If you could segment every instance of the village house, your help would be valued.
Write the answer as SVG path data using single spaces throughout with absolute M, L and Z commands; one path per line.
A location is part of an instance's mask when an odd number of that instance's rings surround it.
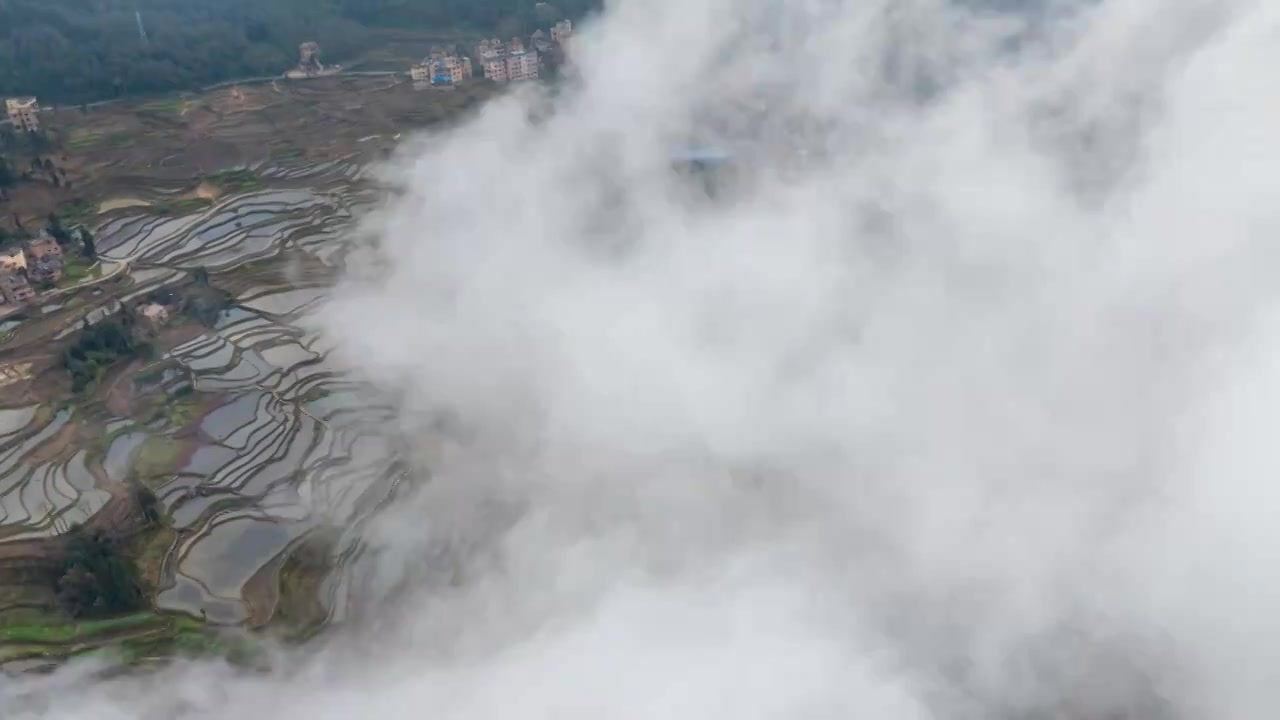
M 471 78 L 473 73 L 471 59 L 450 54 L 438 54 L 433 50 L 433 54 L 422 63 L 411 67 L 410 72 L 411 79 L 415 82 L 429 82 L 439 85 L 455 85 Z
M 504 83 L 508 81 L 506 58 L 494 58 L 483 62 L 484 77 L 495 82 Z
M 476 56 L 481 63 L 486 63 L 492 60 L 505 56 L 507 49 L 504 43 L 501 40 L 495 39 L 481 40 L 476 47 Z
M 37 97 L 21 97 L 19 98 L 9 98 L 5 100 L 5 107 L 7 116 L 15 129 L 33 133 L 40 130 L 39 114 L 40 109 Z
M 551 29 L 551 38 L 554 43 L 565 43 L 572 35 L 573 31 L 572 22 L 568 19 L 564 19 L 554 25 Z
M 506 59 L 506 72 L 508 81 L 518 81 L 539 78 L 539 66 L 537 53 L 523 50 L 517 50 L 510 53 Z
M 7 303 L 20 304 L 28 302 L 34 298 L 35 292 L 27 279 L 26 272 L 26 255 L 19 247 L 0 253 L 0 294 Z
M 54 283 L 60 280 L 63 274 L 63 254 L 62 249 L 55 239 L 46 233 L 27 242 L 25 247 L 27 276 L 32 281 L 39 283 Z
M 536 51 L 526 50 L 522 41 L 514 37 L 508 44 L 495 39 L 482 41 L 477 47 L 477 54 L 481 59 L 481 65 L 485 78 L 500 83 L 533 79 L 539 77 L 538 55 Z
M 320 60 L 321 52 L 319 44 L 313 41 L 301 43 L 299 49 L 299 61 L 298 68 L 305 73 L 310 74 L 317 74 L 323 71 L 324 67 Z
M 452 83 L 457 84 L 472 78 L 473 72 L 472 64 L 470 58 L 451 55 L 443 59 L 444 68 L 449 76 Z

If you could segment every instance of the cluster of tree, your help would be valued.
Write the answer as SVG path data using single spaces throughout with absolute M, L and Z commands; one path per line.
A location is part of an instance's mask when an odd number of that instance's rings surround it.
M 122 359 L 148 356 L 152 351 L 150 344 L 136 339 L 134 332 L 135 325 L 134 314 L 124 307 L 119 312 L 92 325 L 86 319 L 82 330 L 74 343 L 63 351 L 63 365 L 72 378 L 73 391 L 79 392 L 99 380 L 110 367 Z
M 144 598 L 136 567 L 123 551 L 117 539 L 108 532 L 77 526 L 70 531 L 61 570 L 55 584 L 58 601 L 65 611 L 73 617 L 99 617 L 137 610 L 144 604 Z
M 72 182 L 67 179 L 65 169 L 57 166 L 51 158 L 36 156 L 30 160 L 28 167 L 22 174 L 21 179 L 25 181 L 35 181 L 39 180 L 47 182 L 55 187 L 72 187 Z
M 193 272 L 193 285 L 187 289 L 182 298 L 182 311 L 207 327 L 213 327 L 225 311 L 229 309 L 232 303 L 232 296 L 224 290 L 211 285 L 208 272 L 204 267 L 198 267 Z
M 0 189 L 9 187 L 16 183 L 18 176 L 13 166 L 5 154 L 0 154 Z
M 74 232 L 67 230 L 56 213 L 49 213 L 48 218 L 48 223 L 45 228 L 49 235 L 53 237 L 66 252 L 77 240 L 80 245 L 79 252 L 83 257 L 91 262 L 97 260 L 96 240 L 91 231 L 86 227 L 82 226 L 74 228 Z
M 143 485 L 136 483 L 130 486 L 130 497 L 145 521 L 150 527 L 161 523 L 161 510 L 158 498 L 153 491 Z
M 201 3 L 188 0 L 140 0 L 130 3 L 88 3 L 83 0 L 4 0 L 0 2 L 0 96 L 32 94 L 52 103 L 80 103 L 127 94 L 190 89 L 227 79 L 277 74 L 296 61 L 299 43 L 313 40 L 319 42 L 329 63 L 350 58 L 369 48 L 375 40 L 371 29 L 385 27 L 426 30 L 468 30 L 506 35 L 528 32 L 560 15 L 577 16 L 597 7 L 601 0 L 557 0 L 554 6 L 532 0 L 221 0 Z

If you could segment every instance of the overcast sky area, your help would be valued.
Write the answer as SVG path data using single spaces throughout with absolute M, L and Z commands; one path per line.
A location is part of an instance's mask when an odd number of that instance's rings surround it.
M 581 28 L 571 48 L 581 75 L 547 113 L 534 88 L 518 88 L 458 128 L 409 143 L 386 173 L 402 190 L 365 228 L 385 250 L 383 275 L 352 274 L 323 318 L 353 365 L 403 399 L 404 425 L 431 480 L 373 528 L 358 619 L 272 673 L 244 676 L 212 664 L 184 664 L 141 678 L 86 681 L 79 666 L 48 678 L 10 683 L 4 718 L 56 720 L 432 718 L 436 720 L 893 720 L 1267 718 L 1280 706 L 1280 490 L 1274 441 L 1280 422 L 1280 140 L 1280 4 L 1270 0 L 1102 0 L 1095 2 L 963 3 L 940 0 L 628 0 Z M 670 168 L 670 154 L 695 143 L 732 151 L 733 167 L 714 198 Z

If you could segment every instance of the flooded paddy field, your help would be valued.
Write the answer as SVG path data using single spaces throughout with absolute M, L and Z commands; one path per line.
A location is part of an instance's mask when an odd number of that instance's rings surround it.
M 0 346 L 0 363 L 37 355 L 48 338 L 66 338 L 159 290 L 191 282 L 193 272 L 207 272 L 213 285 L 229 294 L 232 304 L 207 326 L 179 319 L 157 335 L 158 353 L 108 372 L 90 396 L 0 407 L 0 664 L 31 661 L 33 651 L 5 652 L 4 618 L 26 612 L 57 613 L 51 589 L 30 581 L 55 562 L 60 542 L 73 526 L 112 527 L 137 519 L 136 489 L 154 493 L 163 526 L 132 539 L 154 614 L 204 625 L 270 626 L 287 606 L 289 631 L 306 631 L 342 617 L 348 580 L 342 560 L 358 553 L 359 528 L 392 499 L 406 477 L 395 442 L 393 404 L 357 382 L 330 358 L 331 341 L 319 335 L 313 321 L 351 248 L 350 230 L 362 211 L 378 201 L 380 192 L 362 181 L 363 167 L 353 158 L 308 164 L 252 166 L 255 188 L 224 196 L 195 213 L 161 216 L 141 204 L 115 208 L 95 229 L 101 261 L 124 268 L 117 276 L 56 302 L 11 325 Z M 61 372 L 54 357 L 43 371 L 49 377 Z M 190 627 L 165 620 L 168 631 Z M 306 548 L 306 563 L 295 559 Z

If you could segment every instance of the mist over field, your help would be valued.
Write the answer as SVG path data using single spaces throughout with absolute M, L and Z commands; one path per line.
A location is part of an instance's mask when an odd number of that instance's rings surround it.
M 409 142 L 384 172 L 400 191 L 363 228 L 384 254 L 341 285 L 323 319 L 351 364 L 402 399 L 404 428 L 428 482 L 371 528 L 357 620 L 263 675 L 189 662 L 146 676 L 90 681 L 80 665 L 43 679 L 0 681 L 6 719 L 226 718 L 649 719 L 879 718 L 1250 719 L 1269 717 L 1280 703 L 1280 534 L 1274 429 L 1280 419 L 1280 245 L 1280 84 L 1280 5 L 1266 0 L 1114 0 L 1036 3 L 1033 10 L 933 0 L 617 2 L 572 40 L 577 73 L 549 107 L 535 88 L 518 88 L 459 127 Z M 690 147 L 719 147 L 733 157 L 712 197 L 701 179 L 672 172 L 670 157 Z

